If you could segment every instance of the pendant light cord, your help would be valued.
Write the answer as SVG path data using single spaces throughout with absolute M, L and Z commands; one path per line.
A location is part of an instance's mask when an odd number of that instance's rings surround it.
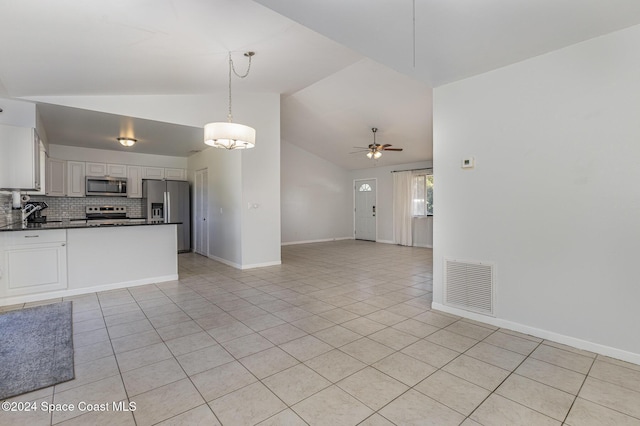
M 249 59 L 247 70 L 243 75 L 239 74 L 236 70 L 232 58 L 230 51 L 228 55 L 229 59 L 229 77 L 228 82 L 229 80 L 228 91 L 229 95 L 228 102 L 229 107 L 228 118 L 228 122 L 232 122 L 232 89 L 231 85 L 232 75 L 232 71 L 237 77 L 242 78 L 247 77 L 250 71 L 251 65 L 251 60 L 254 53 L 250 52 L 244 53 Z

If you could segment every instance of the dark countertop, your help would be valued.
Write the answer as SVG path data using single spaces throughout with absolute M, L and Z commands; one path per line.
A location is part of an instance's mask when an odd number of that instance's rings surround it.
M 0 232 L 7 231 L 41 230 L 66 229 L 97 228 L 105 228 L 137 226 L 171 225 L 178 225 L 183 223 L 181 222 L 162 223 L 153 222 L 133 223 L 117 225 L 88 225 L 84 220 L 78 223 L 58 221 L 52 221 L 45 223 L 29 224 L 25 229 L 20 222 L 8 225 L 4 227 L 0 227 Z

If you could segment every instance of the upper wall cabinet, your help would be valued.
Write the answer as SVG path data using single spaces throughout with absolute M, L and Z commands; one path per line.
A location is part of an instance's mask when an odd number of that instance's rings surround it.
M 127 166 L 119 164 L 112 164 L 102 163 L 86 162 L 86 168 L 85 170 L 86 176 L 98 176 L 120 177 L 127 178 Z
M 34 128 L 30 128 L 5 125 L 0 125 L 0 188 L 11 190 L 26 190 L 40 191 L 40 144 L 38 135 Z
M 107 167 L 106 176 L 115 177 L 119 177 L 126 178 L 127 176 L 127 167 L 126 165 L 116 164 L 107 164 Z
M 186 174 L 186 170 L 184 169 L 172 168 L 166 168 L 164 169 L 165 173 L 165 179 L 170 180 L 187 180 Z
M 142 178 L 145 179 L 165 179 L 165 169 L 160 167 L 143 167 L 142 172 Z
M 66 172 L 66 162 L 67 161 L 49 158 L 46 165 L 46 178 L 45 182 L 46 186 L 46 196 L 52 196 L 61 197 L 66 195 L 66 181 L 67 177 Z
M 143 167 L 142 172 L 142 178 L 147 179 L 164 180 L 162 179 L 171 180 L 187 180 L 187 174 L 185 169 L 177 168 L 148 167 Z
M 66 195 L 69 197 L 85 197 L 85 187 L 86 183 L 85 176 L 85 162 L 69 161 L 67 163 L 67 188 Z
M 128 166 L 127 169 L 127 198 L 142 198 L 142 166 Z
M 85 162 L 85 176 L 106 176 L 107 172 L 107 167 L 106 163 L 101 163 Z

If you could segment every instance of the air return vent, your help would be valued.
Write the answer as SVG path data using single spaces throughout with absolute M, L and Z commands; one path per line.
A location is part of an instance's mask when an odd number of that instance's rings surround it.
M 488 315 L 493 315 L 493 280 L 494 276 L 493 265 L 487 263 L 473 262 L 464 262 L 445 259 L 445 304 L 450 306 Z

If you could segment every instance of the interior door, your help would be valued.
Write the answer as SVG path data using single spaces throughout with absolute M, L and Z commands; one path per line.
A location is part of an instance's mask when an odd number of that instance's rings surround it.
M 194 197 L 194 251 L 199 254 L 206 256 L 208 256 L 208 224 L 207 220 L 208 212 L 208 172 L 206 168 L 195 172 Z
M 376 179 L 369 179 L 367 180 L 359 180 L 355 181 L 355 238 L 361 240 L 376 241 Z

